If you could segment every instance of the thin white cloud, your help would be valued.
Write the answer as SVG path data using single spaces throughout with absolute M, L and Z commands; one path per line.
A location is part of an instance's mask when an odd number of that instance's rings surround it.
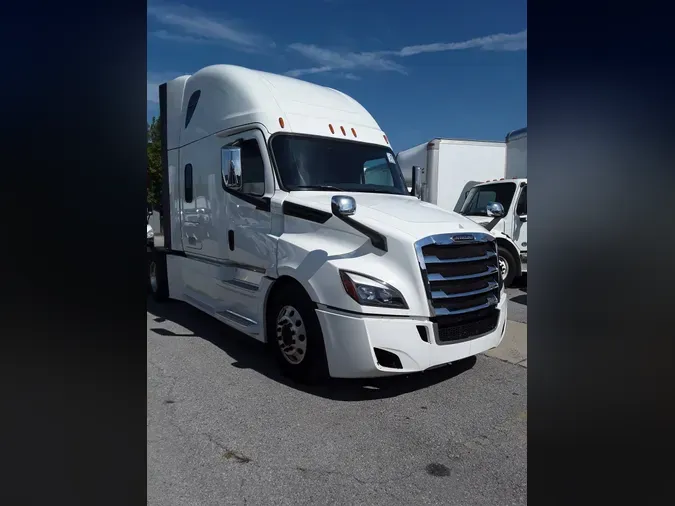
M 338 70 L 348 70 L 367 69 L 379 71 L 393 71 L 405 74 L 406 72 L 403 66 L 380 54 L 371 52 L 355 53 L 351 52 L 345 53 L 319 47 L 315 45 L 296 43 L 289 45 L 290 49 L 317 63 L 318 66 L 288 71 L 287 75 L 295 77 L 302 75 L 313 74 Z
M 312 67 L 291 70 L 285 74 L 294 77 L 327 72 L 338 71 L 370 70 L 375 71 L 393 71 L 403 74 L 407 74 L 404 66 L 392 60 L 392 58 L 402 58 L 424 53 L 477 49 L 488 51 L 522 51 L 527 49 L 527 30 L 511 34 L 501 33 L 459 42 L 445 43 L 437 43 L 409 46 L 397 50 L 355 53 L 342 53 L 312 45 L 296 43 L 288 47 L 318 64 Z M 358 77 L 354 74 L 350 73 L 354 77 Z
M 216 43 L 219 42 L 212 39 L 208 39 L 200 37 L 196 37 L 188 35 L 183 35 L 170 32 L 166 30 L 159 30 L 151 32 L 150 31 L 150 35 L 157 38 L 165 40 L 180 42 L 191 43 Z
M 243 51 L 254 52 L 267 48 L 274 47 L 274 43 L 266 37 L 247 29 L 233 20 L 218 19 L 211 15 L 206 14 L 194 8 L 181 4 L 171 4 L 152 2 L 147 7 L 148 16 L 166 27 L 166 29 L 154 31 L 150 35 L 167 40 L 174 40 L 184 42 L 216 42 L 230 45 Z
M 405 47 L 397 51 L 385 51 L 378 53 L 384 55 L 406 57 L 423 53 L 449 51 L 472 49 L 479 49 L 489 51 L 518 51 L 527 50 L 527 30 L 512 34 L 501 33 L 478 38 L 471 39 L 466 41 L 449 43 L 435 43 Z

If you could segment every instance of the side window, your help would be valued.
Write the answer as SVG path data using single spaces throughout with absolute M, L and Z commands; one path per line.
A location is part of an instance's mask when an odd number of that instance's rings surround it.
M 184 185 L 185 191 L 185 202 L 191 203 L 193 199 L 193 182 L 192 165 L 188 163 L 185 167 L 185 181 Z
M 185 127 L 186 129 L 189 124 L 194 113 L 198 102 L 200 97 L 201 91 L 197 89 L 190 97 L 187 105 L 185 123 Z
M 265 192 L 264 163 L 258 143 L 256 139 L 250 139 L 240 142 L 233 146 L 226 146 L 221 149 L 221 169 L 224 183 L 226 187 L 247 194 L 254 196 L 262 196 Z
M 524 186 L 520 195 L 517 206 L 516 210 L 516 214 L 520 216 L 527 215 L 527 186 Z

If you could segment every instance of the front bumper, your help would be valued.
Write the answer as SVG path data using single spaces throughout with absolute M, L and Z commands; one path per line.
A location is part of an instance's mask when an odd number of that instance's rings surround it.
M 497 308 L 500 312 L 497 325 L 493 331 L 469 340 L 454 343 L 438 344 L 434 332 L 433 322 L 427 318 L 397 318 L 365 316 L 350 314 L 324 308 L 317 309 L 317 315 L 322 328 L 325 343 L 330 375 L 336 378 L 364 378 L 414 373 L 479 354 L 499 345 L 503 338 L 507 317 L 507 297 L 503 291 Z M 379 364 L 375 352 L 376 348 L 396 355 L 400 361 L 401 368 L 385 367 Z M 419 325 L 425 328 L 428 341 L 423 340 L 418 329 Z

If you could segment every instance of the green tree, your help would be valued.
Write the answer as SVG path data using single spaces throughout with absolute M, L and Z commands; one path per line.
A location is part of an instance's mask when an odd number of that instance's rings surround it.
M 153 117 L 151 122 L 147 126 L 147 156 L 148 160 L 147 171 L 147 204 L 154 209 L 159 209 L 161 204 L 162 175 L 161 156 L 160 123 L 159 118 Z

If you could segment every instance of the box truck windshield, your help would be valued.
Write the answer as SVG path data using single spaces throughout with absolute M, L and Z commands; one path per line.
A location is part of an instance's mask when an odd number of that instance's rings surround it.
M 509 210 L 516 188 L 516 184 L 509 182 L 502 182 L 493 184 L 476 186 L 470 190 L 462 207 L 459 213 L 465 216 L 487 216 L 487 204 L 490 202 L 499 202 L 503 206 L 505 210 Z
M 277 134 L 272 138 L 271 147 L 282 184 L 290 191 L 303 190 L 347 191 L 356 192 L 383 193 L 407 195 L 408 193 L 404 178 L 392 151 L 388 147 L 357 142 L 297 135 Z

